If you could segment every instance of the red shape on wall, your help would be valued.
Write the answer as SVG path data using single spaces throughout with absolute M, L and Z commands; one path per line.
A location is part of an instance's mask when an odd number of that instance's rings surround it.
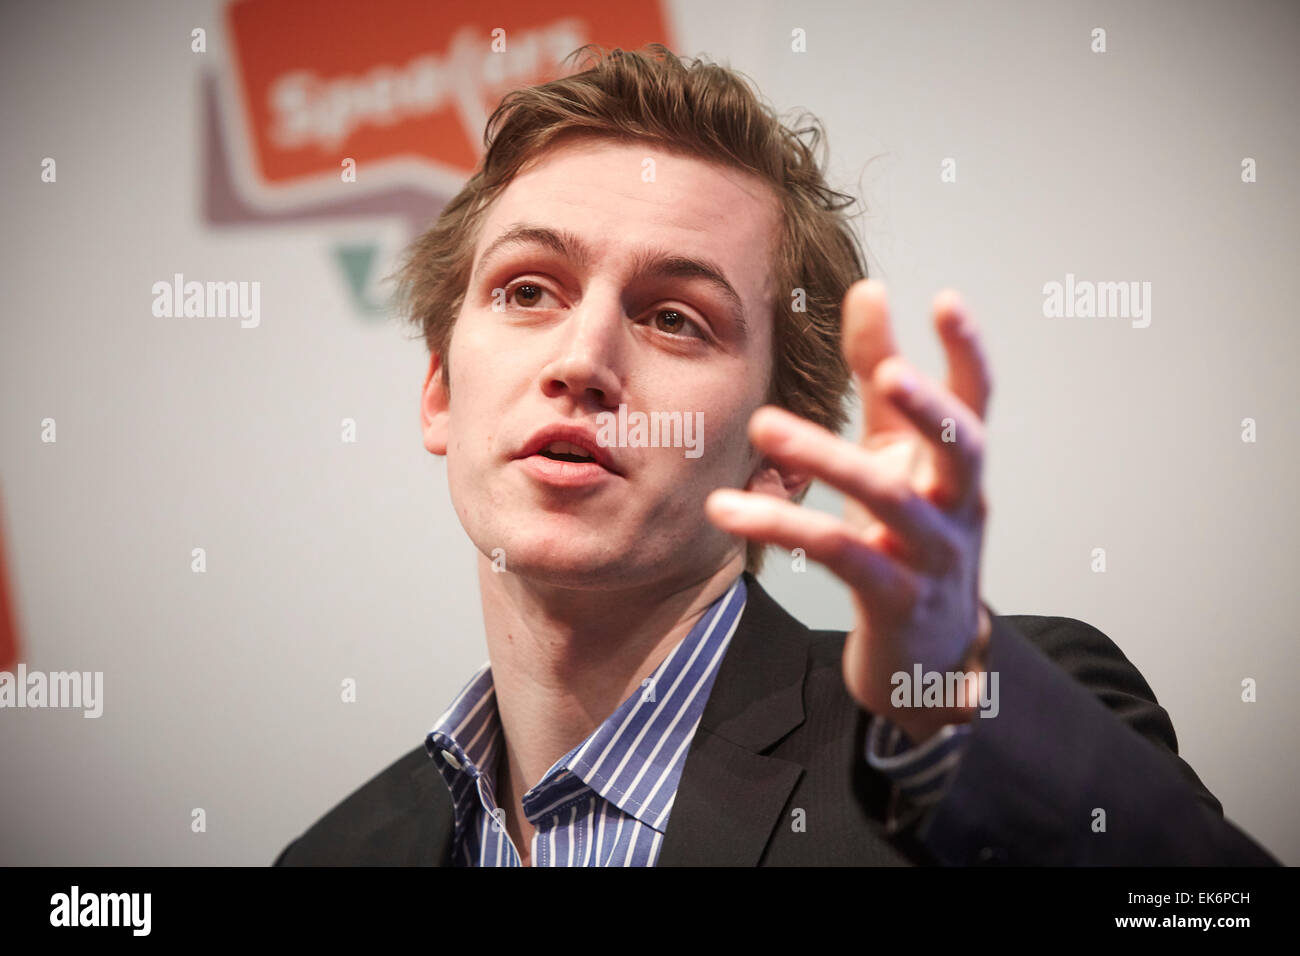
M 364 5 L 348 0 L 236 0 L 227 9 L 232 58 L 243 113 L 249 128 L 254 166 L 262 183 L 273 186 L 324 174 L 338 179 L 340 156 L 352 157 L 361 165 L 401 159 L 430 162 L 468 174 L 476 164 L 485 119 L 505 91 L 555 77 L 560 60 L 586 42 L 634 49 L 651 42 L 671 43 L 660 0 L 623 4 L 600 0 L 501 0 L 485 7 L 481 0 L 369 0 Z
M 5 554 L 5 546 L 3 530 L 3 501 L 0 497 L 0 670 L 9 670 L 15 667 L 19 658 L 19 644 L 14 603 L 11 596 L 8 567 Z

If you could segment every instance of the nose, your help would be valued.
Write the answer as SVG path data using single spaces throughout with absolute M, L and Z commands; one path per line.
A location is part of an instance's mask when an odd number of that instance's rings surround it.
M 619 372 L 622 341 L 625 334 L 623 308 L 616 295 L 603 296 L 593 288 L 556 329 L 560 340 L 555 357 L 541 371 L 541 387 L 549 398 L 568 393 L 580 407 L 590 400 L 601 406 L 616 407 L 621 400 L 622 380 Z

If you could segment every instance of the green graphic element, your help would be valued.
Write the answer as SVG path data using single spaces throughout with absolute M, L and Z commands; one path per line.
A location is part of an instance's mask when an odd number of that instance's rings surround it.
M 366 244 L 338 245 L 334 248 L 334 256 L 344 275 L 355 309 L 361 318 L 368 320 L 377 320 L 383 318 L 387 311 L 387 303 L 374 301 L 367 292 L 379 247 L 377 243 Z

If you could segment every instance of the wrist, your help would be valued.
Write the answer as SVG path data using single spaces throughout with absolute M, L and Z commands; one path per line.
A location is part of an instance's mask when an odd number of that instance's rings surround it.
M 931 710 L 908 708 L 895 708 L 889 715 L 889 720 L 903 732 L 915 747 L 922 745 L 948 725 L 969 724 L 979 709 L 979 700 L 972 700 L 962 706 Z M 977 631 L 956 669 L 972 677 L 970 681 L 961 681 L 962 687 L 979 686 L 985 673 L 992 630 L 992 617 L 982 601 L 979 606 Z

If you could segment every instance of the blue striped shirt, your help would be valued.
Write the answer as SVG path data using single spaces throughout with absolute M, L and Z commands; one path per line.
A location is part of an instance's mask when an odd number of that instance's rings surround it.
M 945 726 L 930 739 L 919 745 L 914 745 L 902 730 L 883 717 L 874 716 L 868 734 L 866 754 L 869 765 L 892 779 L 894 788 L 886 821 L 887 832 L 894 833 L 920 820 L 946 795 L 964 751 L 964 745 L 972 729 L 971 724 L 956 724 Z
M 747 595 L 743 577 L 738 577 L 728 591 L 711 605 L 650 677 L 583 742 L 558 760 L 522 798 L 524 814 L 535 829 L 531 850 L 533 866 L 656 866 L 684 763 L 719 667 L 743 613 Z M 504 743 L 489 662 L 466 684 L 426 737 L 425 746 L 451 792 L 454 807 L 453 864 L 460 866 L 522 866 L 522 860 L 505 827 L 506 808 L 498 807 L 493 790 Z M 955 770 L 968 727 L 948 727 L 920 747 L 913 747 L 900 730 L 882 718 L 872 719 L 865 756 L 871 766 L 890 777 L 896 785 L 888 821 L 890 831 L 926 812 L 942 795 Z
M 685 760 L 720 664 L 742 614 L 747 595 L 743 577 L 738 577 L 726 593 L 711 605 L 654 672 L 587 739 L 557 761 L 522 798 L 524 815 L 535 828 L 531 856 L 533 866 L 655 866 Z M 486 663 L 455 699 L 426 738 L 426 747 L 451 791 L 454 809 L 453 863 L 463 866 L 521 866 L 521 858 L 504 826 L 506 809 L 497 806 L 493 787 L 502 757 L 502 734 L 490 668 Z

